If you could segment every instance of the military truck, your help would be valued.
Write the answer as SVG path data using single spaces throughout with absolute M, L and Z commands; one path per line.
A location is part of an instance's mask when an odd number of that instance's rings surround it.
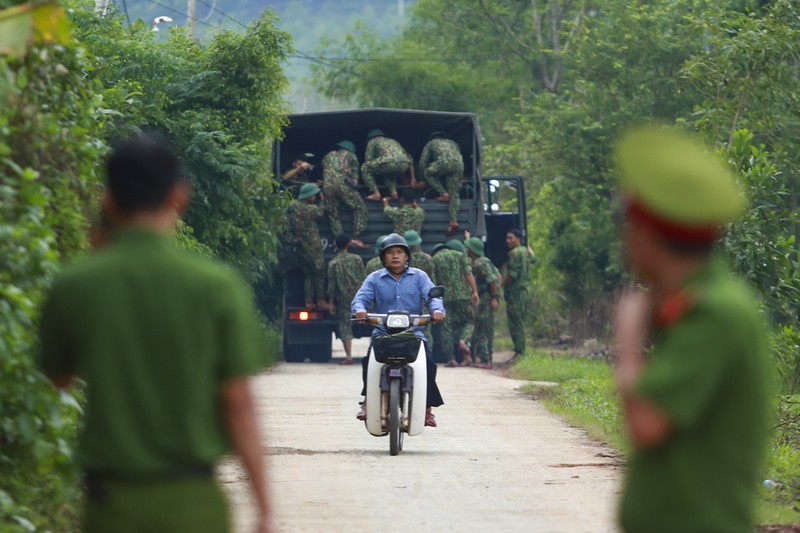
M 398 141 L 412 156 L 416 165 L 430 134 L 439 130 L 458 143 L 464 159 L 464 178 L 460 192 L 459 232 L 454 236 L 463 239 L 464 230 L 484 239 L 488 256 L 500 267 L 506 260 L 505 233 L 512 228 L 526 229 L 524 180 L 518 176 L 481 177 L 481 135 L 475 114 L 397 109 L 373 108 L 364 109 L 289 115 L 283 138 L 275 141 L 273 148 L 273 169 L 279 181 L 296 157 L 306 157 L 317 166 L 310 174 L 321 179 L 321 159 L 340 141 L 346 139 L 354 142 L 359 161 L 363 163 L 367 132 L 376 128 Z M 316 363 L 330 361 L 335 319 L 326 311 L 305 309 L 303 275 L 290 242 L 283 242 L 279 257 L 283 278 L 283 351 L 286 362 L 301 362 L 308 358 Z M 447 204 L 435 201 L 435 190 L 420 190 L 418 204 L 427 212 L 422 229 L 423 250 L 430 253 L 435 245 L 453 238 L 446 235 L 449 221 Z M 383 213 L 383 203 L 366 201 L 369 214 L 367 228 L 360 238 L 370 246 L 366 249 L 350 249 L 366 261 L 374 257 L 374 244 L 379 236 L 391 233 L 394 224 Z M 336 253 L 327 217 L 318 222 L 326 264 Z M 342 207 L 343 230 L 349 234 L 352 230 L 352 215 L 346 207 Z M 357 338 L 371 335 L 371 328 L 354 324 L 354 334 Z M 423 180 L 421 170 L 417 168 L 416 178 Z M 364 187 L 359 193 L 368 194 Z

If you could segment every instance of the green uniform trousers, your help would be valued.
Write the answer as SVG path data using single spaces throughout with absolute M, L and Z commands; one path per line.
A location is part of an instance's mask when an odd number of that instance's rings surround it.
M 488 292 L 480 295 L 480 302 L 474 313 L 474 329 L 471 346 L 472 354 L 475 359 L 480 358 L 481 362 L 486 363 L 492 363 L 494 328 L 494 319 L 495 313 L 491 306 L 491 296 Z
M 460 199 L 459 194 L 464 172 L 463 162 L 456 160 L 437 160 L 424 169 L 424 180 L 440 194 L 449 193 L 449 198 L 448 209 L 450 222 L 457 221 L 457 217 L 460 204 Z
M 89 483 L 83 531 L 87 533 L 177 533 L 183 532 L 202 533 L 225 533 L 229 531 L 227 504 L 222 493 L 213 477 L 151 481 L 124 481 L 118 480 Z
M 456 347 L 459 341 L 463 338 L 464 330 L 471 322 L 473 318 L 470 300 L 456 300 L 445 303 L 446 313 L 446 318 L 442 325 L 442 333 L 441 337 L 443 346 L 443 351 L 446 356 L 448 361 L 456 359 Z
M 296 247 L 297 257 L 304 276 L 304 289 L 305 301 L 307 306 L 314 304 L 319 300 L 324 300 L 325 296 L 325 292 L 326 274 L 323 255 L 319 242 L 316 241 L 307 245 L 300 244 Z
M 514 289 L 505 291 L 505 297 L 507 304 L 507 312 L 509 332 L 513 342 L 515 354 L 522 356 L 525 350 L 525 333 L 528 293 L 526 288 L 523 289 Z
M 342 204 L 348 207 L 353 213 L 353 223 L 352 238 L 358 239 L 366 227 L 368 214 L 367 208 L 363 200 L 355 189 L 346 184 L 340 184 L 326 184 L 324 188 L 323 202 L 323 206 L 328 216 L 330 223 L 331 231 L 334 236 L 342 233 L 342 224 L 339 210 Z
M 388 156 L 371 160 L 364 163 L 361 168 L 362 178 L 369 188 L 371 192 L 377 192 L 378 188 L 376 182 L 376 177 L 380 176 L 392 194 L 396 193 L 398 180 L 409 170 L 411 163 L 410 159 L 400 159 Z

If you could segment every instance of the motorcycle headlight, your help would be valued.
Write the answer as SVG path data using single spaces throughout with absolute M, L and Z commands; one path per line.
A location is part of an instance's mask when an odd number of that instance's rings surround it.
M 401 314 L 394 315 L 390 314 L 387 318 L 386 323 L 386 327 L 391 328 L 408 328 L 410 324 L 409 315 L 399 315 Z

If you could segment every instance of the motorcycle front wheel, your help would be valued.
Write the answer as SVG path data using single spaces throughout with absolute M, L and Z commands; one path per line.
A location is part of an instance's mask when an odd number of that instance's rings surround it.
M 390 455 L 396 456 L 402 448 L 402 435 L 400 425 L 401 412 L 400 403 L 400 378 L 394 378 L 390 381 L 389 390 L 389 427 L 390 449 Z

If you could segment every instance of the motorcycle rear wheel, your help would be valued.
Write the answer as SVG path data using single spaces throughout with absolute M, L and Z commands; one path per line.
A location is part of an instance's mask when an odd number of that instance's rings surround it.
M 402 435 L 400 425 L 400 378 L 394 378 L 390 381 L 389 390 L 389 428 L 390 450 L 390 455 L 396 456 L 402 448 Z

